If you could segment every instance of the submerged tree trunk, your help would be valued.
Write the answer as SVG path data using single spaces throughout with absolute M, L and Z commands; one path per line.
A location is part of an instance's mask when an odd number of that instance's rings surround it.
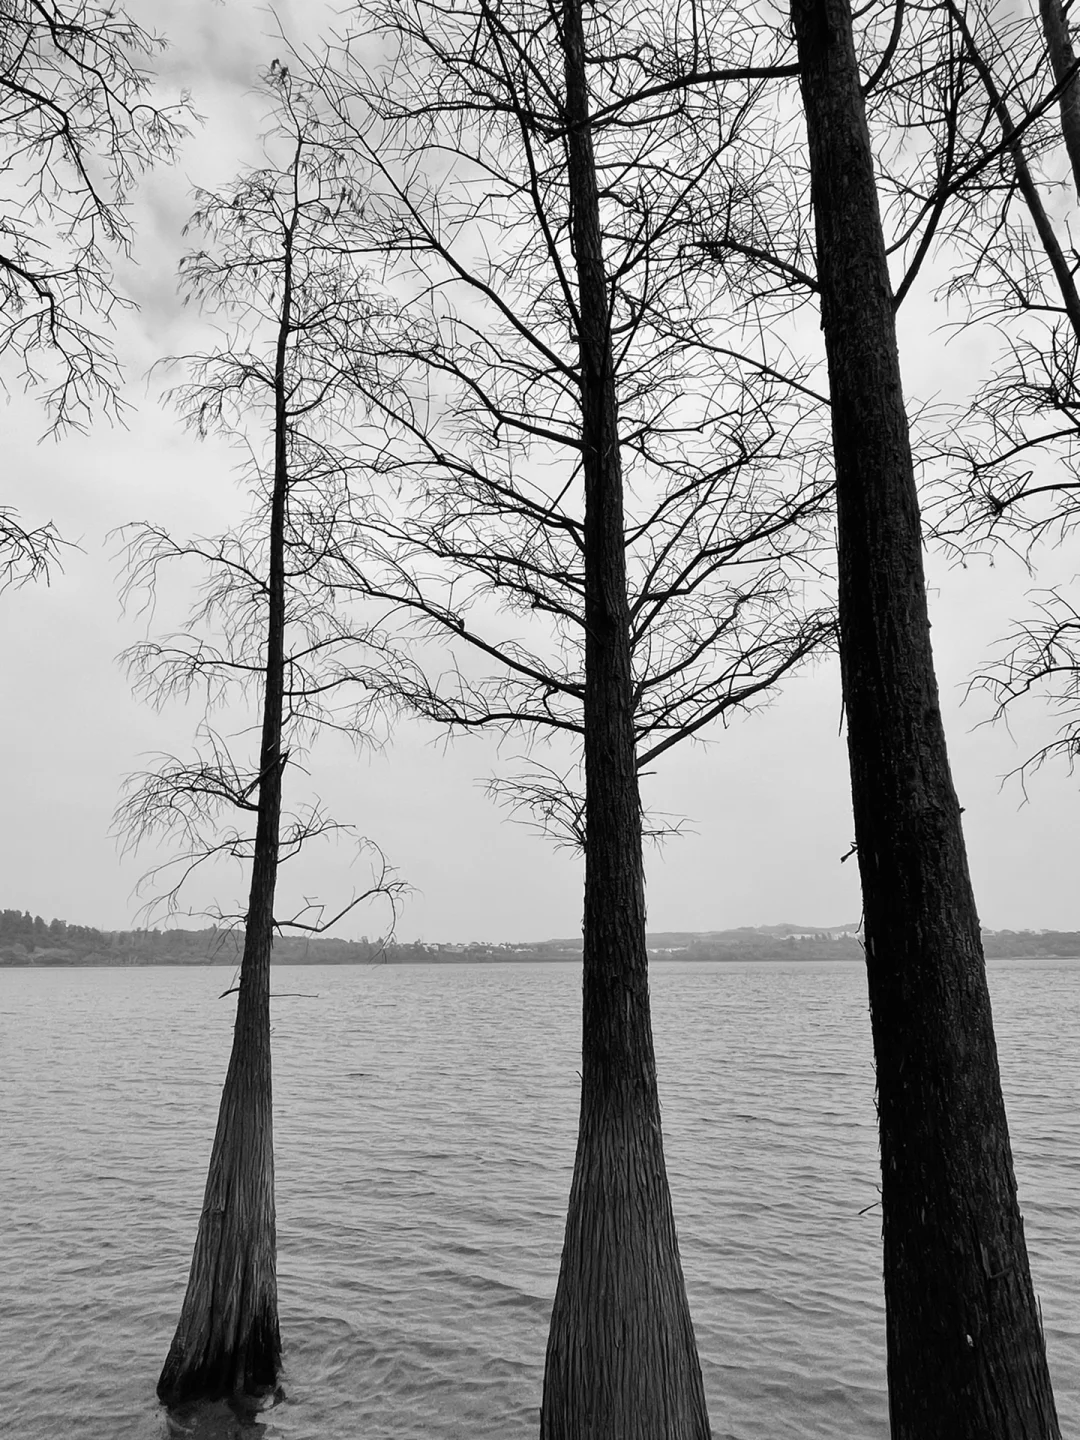
M 236 1396 L 261 1396 L 274 1388 L 280 1371 L 281 1349 L 277 1301 L 270 1019 L 270 974 L 279 843 L 283 768 L 287 758 L 282 750 L 285 620 L 284 544 L 288 473 L 285 362 L 291 327 L 292 283 L 292 228 L 284 236 L 283 288 L 275 365 L 274 479 L 271 500 L 267 593 L 267 640 L 256 833 L 233 1046 L 222 1097 L 199 1226 L 182 1314 L 156 1390 L 166 1405 Z
M 223 1093 L 190 1276 L 179 1323 L 157 1387 L 158 1397 L 169 1406 L 235 1395 L 260 1395 L 275 1385 L 281 1360 L 277 1305 L 269 1002 L 270 945 L 252 937 L 250 927 L 246 938 L 232 1054 Z
M 1049 1440 L 1059 1433 L 1018 1205 L 980 937 L 957 801 L 950 774 L 933 665 L 922 562 L 920 521 L 898 361 L 893 310 L 848 0 L 792 0 L 809 145 L 823 325 L 830 375 L 838 509 L 841 655 L 858 856 L 863 886 L 867 966 L 878 1085 L 890 1415 L 894 1440 Z
M 585 523 L 586 615 L 585 743 L 586 827 L 583 980 L 583 1060 L 579 1134 L 562 1258 L 549 1335 L 540 1428 L 542 1440 L 709 1440 L 710 1431 L 665 1168 L 649 1002 L 641 823 L 633 721 L 632 676 L 615 381 L 595 167 L 590 131 L 580 0 L 567 0 L 563 9 L 572 236 L 579 287 Z

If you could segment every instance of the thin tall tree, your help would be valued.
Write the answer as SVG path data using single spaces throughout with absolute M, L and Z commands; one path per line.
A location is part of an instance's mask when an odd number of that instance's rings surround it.
M 565 0 L 561 16 L 571 249 L 576 270 L 584 517 L 583 531 L 585 651 L 584 702 L 585 854 L 581 1111 L 564 1246 L 548 1341 L 540 1431 L 542 1440 L 608 1436 L 708 1440 L 710 1431 L 665 1167 L 649 1001 L 641 811 L 636 762 L 630 608 L 627 590 L 622 470 L 610 294 L 590 119 L 585 37 L 579 0 Z
M 831 617 L 801 610 L 798 574 L 814 579 L 808 558 L 828 485 L 801 479 L 795 456 L 801 421 L 824 410 L 819 395 L 771 364 L 759 334 L 717 321 L 702 270 L 701 206 L 724 212 L 715 157 L 737 147 L 739 101 L 666 141 L 655 116 L 621 125 L 628 80 L 618 16 L 542 0 L 450 12 L 429 3 L 359 8 L 353 65 L 320 76 L 341 117 L 356 124 L 355 150 L 372 178 L 364 193 L 372 234 L 412 321 L 382 361 L 407 379 L 410 403 L 385 407 L 371 462 L 395 475 L 409 504 L 382 521 L 383 565 L 370 552 L 370 526 L 357 564 L 340 545 L 341 582 L 413 616 L 441 650 L 404 697 L 450 727 L 486 726 L 580 741 L 585 795 L 549 768 L 517 793 L 585 851 L 581 1106 L 577 1150 L 547 1354 L 540 1432 L 548 1440 L 704 1439 L 710 1432 L 666 1176 L 649 1000 L 639 775 L 672 746 L 763 695 L 831 634 Z M 379 75 L 365 74 L 358 58 L 375 51 L 391 62 Z M 498 662 L 496 674 L 477 676 L 476 655 Z
M 352 262 L 342 214 L 339 150 L 289 72 L 275 63 L 266 79 L 275 118 L 267 143 L 271 165 L 245 175 L 223 194 L 201 193 L 194 223 L 206 242 L 182 264 L 183 290 L 230 327 L 224 348 L 187 360 L 194 379 L 174 393 L 182 412 L 201 434 L 219 430 L 243 446 L 255 506 L 249 523 L 218 539 L 176 542 L 157 526 L 137 526 L 128 538 L 129 591 L 152 594 L 161 566 L 183 558 L 201 561 L 209 576 L 192 626 L 167 640 L 142 642 L 127 657 L 142 686 L 155 700 L 203 688 L 212 706 L 237 686 L 258 696 L 260 741 L 254 767 L 235 757 L 227 740 L 206 725 L 203 752 L 192 762 L 167 758 L 155 771 L 135 777 L 119 819 L 136 840 L 180 835 L 180 884 L 198 867 L 224 854 L 251 865 L 235 1025 L 186 1295 L 157 1391 L 168 1406 L 221 1397 L 259 1397 L 276 1388 L 282 1359 L 277 1299 L 270 1019 L 270 969 L 275 929 L 325 930 L 361 900 L 401 888 L 378 867 L 371 884 L 330 919 L 313 918 L 306 909 L 286 920 L 274 909 L 280 863 L 310 839 L 343 830 L 316 804 L 288 819 L 282 809 L 283 777 L 315 727 L 330 724 L 357 734 L 364 706 L 328 709 L 346 683 L 354 692 L 365 660 L 383 646 L 376 632 L 355 630 L 334 608 L 332 594 L 320 584 L 317 548 L 333 530 L 335 511 L 348 493 L 353 521 L 363 478 L 338 445 L 357 401 L 350 380 L 350 336 L 362 335 L 377 320 L 366 277 Z M 218 825 L 223 810 L 254 820 L 254 832 Z

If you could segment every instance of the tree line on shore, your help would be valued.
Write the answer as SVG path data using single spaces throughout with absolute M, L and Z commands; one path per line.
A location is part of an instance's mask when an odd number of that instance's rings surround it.
M 166 847 L 154 877 L 174 910 L 192 875 L 238 860 L 247 874 L 235 1026 L 186 1293 L 157 1388 L 166 1406 L 273 1398 L 279 1382 L 269 976 L 276 935 L 320 936 L 365 902 L 402 893 L 373 840 L 354 834 L 371 878 L 337 907 L 282 910 L 278 870 L 307 844 L 352 833 L 317 800 L 297 799 L 307 748 L 331 732 L 364 744 L 404 712 L 451 734 L 483 729 L 523 739 L 527 755 L 494 795 L 583 858 L 581 1111 L 540 1406 L 541 1440 L 709 1440 L 709 1420 L 666 1173 L 649 1001 L 643 844 L 678 827 L 643 808 L 642 787 L 672 750 L 753 709 L 825 650 L 839 653 L 877 1084 L 890 1420 L 894 1440 L 1056 1440 L 1059 1430 L 1019 1210 L 977 915 L 939 705 L 922 560 L 928 540 L 960 556 L 1070 535 L 1078 515 L 1080 311 L 1067 212 L 1080 182 L 1080 82 L 1066 6 L 1047 0 L 1031 16 L 991 3 L 792 0 L 787 12 L 740 0 L 640 8 L 630 0 L 352 0 L 332 35 L 280 38 L 260 81 L 265 161 L 217 189 L 198 189 L 177 288 L 202 325 L 203 348 L 170 363 L 181 422 L 236 445 L 250 512 L 226 533 L 188 538 L 146 521 L 124 531 L 125 600 L 150 606 L 166 574 L 200 571 L 187 623 L 126 653 L 134 688 L 151 701 L 205 700 L 192 753 L 161 756 L 128 782 L 117 824 L 132 840 Z M 150 60 L 161 45 L 122 10 L 83 0 L 16 0 L 4 17 L 0 127 L 15 184 L 2 201 L 0 358 L 43 397 L 57 433 L 120 406 L 119 374 L 105 323 L 122 308 L 110 256 L 134 243 L 128 204 L 144 169 L 176 158 L 191 104 L 158 104 Z M 947 416 L 908 412 L 900 376 L 896 311 L 934 287 L 995 342 L 986 373 Z M 1001 710 L 1043 689 L 1064 718 L 1061 733 L 1031 762 L 1077 754 L 1080 620 L 1067 593 L 1048 591 L 981 678 Z M 58 562 L 61 535 L 0 503 L 0 578 L 34 580 Z
M 235 930 L 174 928 L 124 931 L 105 931 L 9 909 L 0 911 L 0 966 L 76 966 L 236 965 L 240 957 L 240 938 Z M 302 938 L 278 935 L 273 941 L 273 963 L 289 965 L 580 962 L 583 942 L 571 939 L 505 943 L 399 942 L 391 938 L 349 940 L 323 936 Z M 791 927 L 750 927 L 714 932 L 648 933 L 646 942 L 650 961 L 718 961 L 865 960 L 862 944 L 853 926 L 834 931 L 816 931 Z M 1080 931 L 982 931 L 986 958 L 1080 957 Z

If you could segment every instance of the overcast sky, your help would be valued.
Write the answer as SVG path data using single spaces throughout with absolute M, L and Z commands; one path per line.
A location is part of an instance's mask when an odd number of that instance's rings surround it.
M 125 277 L 142 310 L 118 330 L 134 411 L 127 431 L 100 425 L 89 436 L 37 443 L 44 422 L 34 400 L 13 392 L 4 411 L 3 495 L 33 524 L 50 518 L 79 546 L 51 582 L 0 596 L 0 660 L 4 676 L 0 737 L 4 757 L 0 905 L 112 929 L 136 923 L 140 901 L 133 891 L 148 859 L 121 855 L 110 831 L 121 780 L 152 752 L 187 749 L 197 714 L 176 705 L 158 713 L 133 699 L 115 656 L 147 631 L 147 622 L 119 610 L 113 528 L 133 519 L 158 520 L 179 533 L 214 530 L 242 510 L 227 451 L 186 436 L 141 379 L 154 359 L 181 348 L 193 319 L 180 313 L 173 280 L 193 184 L 222 184 L 256 151 L 261 106 L 250 90 L 257 70 L 277 54 L 270 15 L 240 0 L 133 0 L 133 14 L 169 35 L 173 46 L 162 68 L 165 86 L 188 87 L 205 121 L 173 168 L 149 181 L 137 202 L 139 268 Z M 710 744 L 676 750 L 646 787 L 649 806 L 689 818 L 690 832 L 648 856 L 649 928 L 698 930 L 788 921 L 814 927 L 854 921 L 860 913 L 856 862 L 840 863 L 852 836 L 837 668 L 825 661 L 790 683 L 770 709 L 714 733 Z M 411 891 L 397 922 L 401 938 L 527 940 L 579 932 L 581 876 L 578 861 L 504 816 L 482 789 L 498 758 L 493 744 L 474 737 L 451 744 L 421 725 L 408 725 L 380 752 L 357 756 L 342 742 L 329 740 L 312 755 L 311 785 L 335 811 L 377 842 Z M 931 559 L 931 600 L 939 678 L 982 921 L 993 928 L 1080 928 L 1080 895 L 1075 884 L 1077 785 L 1060 764 L 1049 767 L 1028 786 L 1029 802 L 1001 777 L 1053 733 L 1053 719 L 1035 705 L 1009 731 L 978 725 L 989 713 L 985 696 L 960 704 L 968 677 L 1018 612 L 1031 585 L 1074 580 L 1071 556 L 1057 551 L 1035 583 L 1011 557 L 955 569 Z M 981 360 L 977 339 L 947 349 L 929 301 L 906 311 L 902 355 L 908 392 L 923 399 L 946 389 Z M 317 897 L 330 906 L 348 897 L 366 872 L 349 870 L 350 850 L 323 850 L 287 877 L 288 898 Z M 351 916 L 341 934 L 383 933 L 388 915 L 378 909 Z M 218 895 L 225 910 L 242 903 L 243 881 Z M 288 30 L 290 6 L 278 10 Z

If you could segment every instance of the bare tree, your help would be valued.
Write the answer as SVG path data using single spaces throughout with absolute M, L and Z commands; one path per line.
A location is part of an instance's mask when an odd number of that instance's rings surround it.
M 350 255 L 337 144 L 288 72 L 275 64 L 266 81 L 275 108 L 266 168 L 250 172 L 221 194 L 200 192 L 193 224 L 206 244 L 183 261 L 182 289 L 227 328 L 222 348 L 187 360 L 193 378 L 173 396 L 199 434 L 221 431 L 242 446 L 253 509 L 248 523 L 220 538 L 177 542 L 158 527 L 141 525 L 128 532 L 128 590 L 152 597 L 162 567 L 182 558 L 199 562 L 208 576 L 189 626 L 166 640 L 140 643 L 127 656 L 140 686 L 156 701 L 202 689 L 211 708 L 238 690 L 258 698 L 260 742 L 253 764 L 207 722 L 195 761 L 165 757 L 157 769 L 134 778 L 118 817 L 135 841 L 166 836 L 181 841 L 169 903 L 195 868 L 224 855 L 251 865 L 234 1036 L 185 1301 L 157 1392 L 169 1406 L 216 1397 L 258 1396 L 274 1389 L 280 1365 L 273 1168 L 269 967 L 276 928 L 322 931 L 374 894 L 392 898 L 400 887 L 377 857 L 371 882 L 329 918 L 307 905 L 287 919 L 274 910 L 279 866 L 309 840 L 344 830 L 316 803 L 288 817 L 282 810 L 283 777 L 317 727 L 331 725 L 359 737 L 365 721 L 364 701 L 336 701 L 346 683 L 354 696 L 365 664 L 382 662 L 386 644 L 377 630 L 352 628 L 319 578 L 319 548 L 332 533 L 335 513 L 347 504 L 354 523 L 366 479 L 338 446 L 357 404 L 350 345 L 378 324 L 379 311 Z
M 454 477 L 444 493 L 426 490 L 428 534 L 409 555 L 434 555 L 451 573 L 464 562 L 492 589 L 584 631 L 585 660 L 552 673 L 535 649 L 483 636 L 458 586 L 439 607 L 416 578 L 402 586 L 407 606 L 505 662 L 510 681 L 481 697 L 460 662 L 422 698 L 446 721 L 573 727 L 568 717 L 585 701 L 585 808 L 561 785 L 531 776 L 529 797 L 585 843 L 587 874 L 582 1132 L 549 1352 L 542 1432 L 557 1434 L 624 1432 L 694 1433 L 693 1374 L 655 1357 L 633 1318 L 639 1268 L 605 1269 L 604 1220 L 589 1209 L 606 1182 L 602 1146 L 625 1095 L 623 1058 L 647 1053 L 644 1032 L 605 1029 L 619 987 L 629 990 L 628 1016 L 640 1014 L 633 943 L 641 904 L 626 898 L 627 930 L 604 929 L 603 892 L 635 895 L 641 857 L 596 838 L 593 815 L 611 817 L 629 794 L 614 758 L 626 753 L 607 725 L 628 708 L 618 682 L 623 596 L 633 614 L 632 524 L 601 506 L 639 498 L 639 484 L 621 482 L 614 457 L 637 459 L 626 414 L 657 390 L 614 336 L 654 340 L 653 317 L 672 296 L 663 240 L 678 233 L 681 257 L 714 258 L 724 267 L 728 305 L 738 294 L 755 314 L 821 297 L 829 363 L 840 516 L 844 671 L 881 1110 L 890 1385 L 896 1435 L 1057 1433 L 1020 1222 L 978 929 L 941 725 L 926 616 L 918 505 L 896 353 L 893 310 L 913 288 L 938 242 L 959 230 L 964 201 L 997 161 L 1013 161 L 1022 135 L 1036 136 L 1053 92 L 990 138 L 965 130 L 976 72 L 963 58 L 963 33 L 950 10 L 871 16 L 861 38 L 869 78 L 859 75 L 847 10 L 810 4 L 794 10 L 814 184 L 808 188 L 804 151 L 775 144 L 790 113 L 757 83 L 793 73 L 783 35 L 773 35 L 764 65 L 716 67 L 721 29 L 643 42 L 624 10 L 588 13 L 587 111 L 569 115 L 572 14 L 465 17 L 460 39 L 411 10 L 390 45 L 392 84 L 416 72 L 416 49 L 431 48 L 448 86 L 426 71 L 410 105 L 383 100 L 378 119 L 408 132 L 382 172 L 388 182 L 387 248 L 424 256 L 444 322 L 458 326 L 459 348 L 429 346 L 429 368 L 463 381 L 454 421 L 485 415 L 488 440 L 481 464 L 412 416 L 395 418 L 430 470 Z M 550 483 L 519 498 L 547 444 L 580 443 L 586 502 L 583 522 L 564 504 L 570 488 Z M 519 133 L 528 161 L 505 191 L 500 160 L 474 138 L 479 116 L 501 144 Z M 489 525 L 509 496 L 543 546 L 495 543 Z M 590 610 L 590 559 L 610 553 L 620 527 L 626 574 L 606 573 L 600 618 Z M 503 229 L 539 222 L 530 243 L 485 249 L 484 220 L 497 195 Z M 446 174 L 464 154 L 475 168 L 479 198 L 457 210 L 447 200 Z M 715 148 L 699 171 L 663 147 L 692 127 Z M 492 462 L 513 430 L 529 435 L 529 455 L 492 485 Z M 590 684 L 606 673 L 602 755 L 590 762 Z M 593 144 L 594 195 L 573 188 L 571 159 L 584 132 Z M 555 277 L 531 290 L 527 310 L 505 298 L 539 254 Z M 898 114 L 909 131 L 930 130 L 932 143 L 903 152 L 904 134 L 884 165 L 885 129 Z M 698 224 L 682 226 L 680 206 L 653 186 L 657 175 L 677 176 Z M 546 363 L 511 367 L 500 320 Z M 571 388 L 556 326 L 568 317 L 579 351 Z M 470 287 L 475 310 L 450 316 L 444 294 L 456 282 Z M 423 156 L 440 143 L 438 205 L 425 210 L 434 185 Z M 630 647 L 630 708 L 647 667 Z M 614 1320 L 628 1338 L 622 1358 L 604 1353 Z M 668 108 L 658 140 L 646 107 L 660 94 Z M 560 425 L 567 391 L 580 407 L 580 427 Z M 868 102 L 880 141 L 877 174 L 865 123 Z M 885 193 L 892 233 L 885 249 L 877 189 Z M 646 1408 L 666 1392 L 672 1429 Z M 629 280 L 646 255 L 650 285 L 635 292 Z M 607 137 L 631 134 L 630 155 L 603 148 Z M 895 292 L 887 274 L 889 252 L 905 265 Z M 606 304 L 586 310 L 588 284 L 599 283 Z M 754 145 L 771 167 L 738 168 Z M 736 356 L 714 343 L 713 372 Z M 756 102 L 778 123 L 754 128 Z M 551 176 L 562 176 L 570 199 L 560 204 Z M 814 394 L 812 371 L 799 370 L 797 385 Z M 610 1308 L 590 1308 L 593 1282 Z M 602 776 L 619 800 L 592 791 Z M 671 1338 L 668 1355 L 685 1355 L 684 1340 Z
M 125 203 L 139 174 L 156 161 L 170 160 L 182 131 L 187 102 L 165 107 L 151 101 L 152 75 L 145 65 L 164 42 L 147 32 L 123 10 L 81 0 L 5 0 L 0 7 L 0 140 L 6 181 L 0 205 L 0 362 L 17 382 L 43 393 L 52 431 L 85 425 L 97 409 L 116 417 L 120 410 L 119 371 L 108 333 L 115 309 L 132 304 L 114 287 L 112 256 L 129 251 L 132 236 Z M 59 540 L 52 522 L 27 528 L 10 506 L 0 505 L 0 577 L 21 581 L 46 576 L 57 557 Z
M 5 0 L 0 48 L 0 133 L 4 138 L 6 172 L 12 185 L 0 211 L 0 354 L 14 364 L 18 376 L 34 388 L 43 387 L 53 427 L 84 423 L 98 407 L 117 414 L 119 373 L 108 336 L 102 332 L 117 307 L 131 304 L 114 289 L 110 255 L 129 251 L 132 231 L 125 204 L 140 173 L 156 161 L 171 159 L 187 110 L 186 103 L 164 108 L 151 102 L 152 75 L 145 65 L 165 45 L 121 9 L 78 0 Z
M 964 193 L 964 225 L 953 229 L 962 260 L 950 280 L 950 293 L 967 302 L 972 319 L 988 320 L 1005 340 L 995 364 L 942 452 L 948 465 L 933 514 L 935 533 L 958 556 L 1007 546 L 1036 571 L 1049 546 L 1068 540 L 1080 519 L 1078 468 L 1080 464 L 1080 301 L 1070 229 L 1076 207 L 1060 182 L 1070 168 L 1075 186 L 1080 145 L 1077 66 L 1067 13 L 1052 0 L 1039 5 L 1039 22 L 1026 13 L 1006 16 L 989 7 L 961 9 L 950 1 L 947 10 L 956 34 L 959 58 L 969 71 L 983 112 L 993 115 L 999 152 L 986 173 Z M 974 683 L 990 691 L 998 719 L 1015 703 L 1040 696 L 1063 718 L 1059 733 L 1015 771 L 1022 778 L 1055 754 L 1072 759 L 1080 731 L 1076 692 L 1075 605 L 1066 589 L 1042 587 L 992 659 L 980 668 Z
M 922 567 L 922 533 L 897 352 L 892 290 L 878 204 L 875 169 L 847 0 L 792 0 L 809 149 L 822 317 L 831 386 L 838 522 L 840 644 L 877 1078 L 881 1149 L 885 1287 L 891 1429 L 896 1438 L 1058 1436 L 1058 1425 L 1020 1216 L 979 929 L 938 701 Z
M 460 13 L 424 3 L 358 9 L 350 51 L 321 67 L 319 86 L 353 133 L 371 242 L 406 313 L 397 341 L 381 336 L 375 374 L 393 374 L 404 394 L 389 404 L 368 392 L 381 424 L 368 439 L 370 464 L 397 481 L 403 503 L 365 518 L 359 551 L 338 543 L 341 588 L 392 606 L 427 642 L 408 681 L 395 676 L 392 693 L 450 728 L 491 727 L 550 739 L 557 757 L 503 783 L 501 791 L 585 852 L 582 1117 L 548 1349 L 541 1427 L 544 1437 L 707 1437 L 708 1423 L 666 1177 L 649 1006 L 639 780 L 671 747 L 758 700 L 833 635 L 831 616 L 816 609 L 816 548 L 830 481 L 812 468 L 825 404 L 782 353 L 773 356 L 752 315 L 730 320 L 715 309 L 724 275 L 707 267 L 702 211 L 721 216 L 730 186 L 716 158 L 737 151 L 746 94 L 662 132 L 668 86 L 639 73 L 617 17 L 567 4 L 498 4 Z M 380 74 L 364 72 L 362 55 L 387 57 Z M 627 95 L 646 111 L 622 118 Z

